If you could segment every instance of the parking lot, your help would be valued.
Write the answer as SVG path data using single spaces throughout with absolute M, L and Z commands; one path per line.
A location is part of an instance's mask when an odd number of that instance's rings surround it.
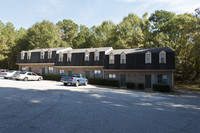
M 48 81 L 23 81 L 7 80 L 0 77 L 0 133 L 81 133 L 137 133 L 141 132 L 148 133 L 197 133 L 200 129 L 199 122 L 200 124 L 200 95 L 195 93 L 177 93 L 173 94 L 155 93 L 149 93 L 144 91 L 120 89 L 102 86 L 94 86 L 92 85 L 75 87 L 73 86 L 63 86 L 62 82 Z

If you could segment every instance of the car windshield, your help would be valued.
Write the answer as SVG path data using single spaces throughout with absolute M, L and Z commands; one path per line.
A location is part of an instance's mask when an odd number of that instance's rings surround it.
M 8 73 L 12 73 L 16 71 L 12 70 Z
M 80 75 L 78 74 L 74 74 L 73 77 L 80 77 Z
M 26 72 L 20 72 L 20 74 L 26 74 Z
M 15 72 L 15 74 L 20 74 L 22 72 Z

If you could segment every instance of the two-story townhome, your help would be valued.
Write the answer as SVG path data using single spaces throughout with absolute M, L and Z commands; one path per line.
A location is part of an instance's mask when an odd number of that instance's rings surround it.
M 148 48 L 140 49 L 119 49 L 115 50 L 111 47 L 95 48 L 75 49 L 69 48 L 58 48 L 40 49 L 27 51 L 23 51 L 19 53 L 18 60 L 19 69 L 25 71 L 32 71 L 41 74 L 46 74 L 65 75 L 70 76 L 74 73 L 80 73 L 84 76 L 88 78 L 98 78 L 115 79 L 120 81 L 121 86 L 125 86 L 125 82 L 144 83 L 146 88 L 152 88 L 152 84 L 156 83 L 169 84 L 173 89 L 174 81 L 174 77 L 173 73 L 175 69 L 175 55 L 174 51 L 167 47 Z

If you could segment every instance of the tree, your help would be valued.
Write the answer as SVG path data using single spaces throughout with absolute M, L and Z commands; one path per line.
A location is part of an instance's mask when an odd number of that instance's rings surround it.
M 129 14 L 126 18 L 125 16 L 123 20 L 118 26 L 117 24 L 117 40 L 116 44 L 118 48 L 134 48 L 143 47 L 144 36 L 142 31 L 141 24 L 142 26 L 142 21 L 137 15 L 133 14 Z
M 28 49 L 41 48 L 48 48 L 59 47 L 61 44 L 61 39 L 58 33 L 58 31 L 55 25 L 49 21 L 44 20 L 40 23 L 37 23 L 32 26 L 32 27 L 28 29 L 27 33 L 28 45 Z
M 71 20 L 64 19 L 63 21 L 59 21 L 56 25 L 59 30 L 59 33 L 63 41 L 67 42 L 68 45 L 73 46 L 73 39 L 77 36 L 78 32 L 78 25 L 76 24 Z

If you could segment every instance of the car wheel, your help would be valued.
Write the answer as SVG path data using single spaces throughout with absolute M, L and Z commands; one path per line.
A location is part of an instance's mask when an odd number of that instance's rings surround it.
M 40 77 L 39 76 L 38 81 L 41 81 L 43 79 Z
M 26 77 L 25 76 L 24 81 L 28 81 L 28 78 Z
M 79 82 L 77 80 L 75 86 L 78 87 L 79 86 Z
M 65 83 L 64 82 L 64 86 L 67 86 L 69 84 Z
M 88 82 L 87 80 L 85 83 L 85 86 L 87 86 Z
M 7 79 L 5 76 L 4 79 Z

